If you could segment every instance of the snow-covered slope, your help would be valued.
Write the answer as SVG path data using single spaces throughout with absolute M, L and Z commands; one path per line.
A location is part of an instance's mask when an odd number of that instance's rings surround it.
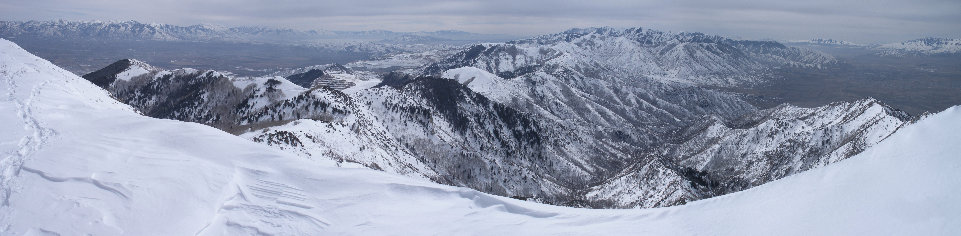
M 526 96 L 525 94 L 516 92 L 518 87 L 524 86 L 521 81 L 515 80 L 507 80 L 491 73 L 474 67 L 463 67 L 445 71 L 442 75 L 443 78 L 451 79 L 466 86 L 472 90 L 485 96 L 495 101 L 506 104 L 510 103 L 512 99 L 521 96 Z
M 961 232 L 961 207 L 956 198 L 961 192 L 961 179 L 957 171 L 961 166 L 961 109 L 955 107 L 908 126 L 858 156 L 745 191 L 677 207 L 635 210 L 592 210 L 549 206 L 489 195 L 465 188 L 444 186 L 365 169 L 335 168 L 321 162 L 304 160 L 201 125 L 139 116 L 129 107 L 113 101 L 103 90 L 26 52 L 8 41 L 0 41 L 0 86 L 5 94 L 0 102 L 0 118 L 4 123 L 1 141 L 0 232 L 5 235 L 187 235 L 350 235 L 501 234 L 550 235 L 564 234 L 617 235 L 651 234 L 656 235 L 953 235 Z

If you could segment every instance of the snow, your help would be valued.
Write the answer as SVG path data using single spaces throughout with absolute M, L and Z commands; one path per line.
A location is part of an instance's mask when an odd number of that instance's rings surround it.
M 249 101 L 252 105 L 252 109 L 258 109 L 277 101 L 290 99 L 308 90 L 299 86 L 282 77 L 276 76 L 271 77 L 230 77 L 231 81 L 236 88 L 243 90 L 250 86 L 254 86 L 254 88 L 259 88 L 254 95 L 254 100 Z M 277 97 L 266 96 L 267 90 L 260 87 L 266 87 L 266 83 L 271 79 L 280 82 L 279 84 L 275 85 L 276 91 L 280 92 L 281 96 Z
M 740 192 L 676 207 L 632 210 L 594 210 L 549 206 L 485 194 L 470 189 L 446 186 L 372 170 L 334 167 L 333 163 L 307 160 L 202 125 L 140 116 L 127 106 L 110 99 L 106 92 L 78 77 L 28 53 L 9 41 L 0 40 L 0 110 L 2 158 L 0 162 L 0 235 L 60 234 L 67 235 L 456 235 L 469 234 L 542 235 L 574 234 L 610 235 L 961 235 L 961 206 L 956 198 L 961 194 L 961 144 L 961 108 L 954 107 L 907 126 L 879 144 L 852 158 Z
M 455 80 L 471 89 L 473 91 L 481 94 L 495 101 L 502 103 L 506 103 L 510 101 L 512 97 L 521 96 L 521 93 L 512 91 L 523 88 L 516 80 L 507 80 L 499 77 L 491 73 L 475 67 L 462 67 L 445 71 L 441 76 L 444 78 Z
M 126 70 L 118 74 L 116 78 L 117 80 L 128 81 L 132 78 L 135 77 L 149 73 L 150 71 L 149 69 L 137 64 L 133 64 L 135 65 L 132 65 Z

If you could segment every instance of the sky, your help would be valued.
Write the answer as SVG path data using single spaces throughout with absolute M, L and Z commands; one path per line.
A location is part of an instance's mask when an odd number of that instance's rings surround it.
M 783 40 L 827 38 L 863 43 L 879 43 L 901 41 L 931 36 L 936 37 L 961 38 L 961 0 L 688 0 L 666 1 L 632 0 L 542 0 L 534 1 L 512 0 L 478 0 L 456 1 L 434 0 L 348 0 L 326 1 L 295 0 L 7 0 L 0 0 L 0 20 L 134 20 L 147 23 L 163 23 L 179 25 L 208 24 L 228 26 L 262 26 L 308 30 L 377 30 L 410 31 L 460 30 L 473 32 L 529 36 L 559 32 L 570 28 L 601 26 L 626 27 L 642 27 L 675 32 L 700 32 L 741 39 L 766 39 Z

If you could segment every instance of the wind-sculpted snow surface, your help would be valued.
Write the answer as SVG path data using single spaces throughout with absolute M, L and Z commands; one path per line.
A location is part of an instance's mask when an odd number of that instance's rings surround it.
M 961 152 L 961 109 L 954 107 L 902 128 L 882 142 L 854 157 L 741 192 L 670 208 L 626 210 L 592 210 L 545 205 L 490 195 L 466 188 L 452 187 L 361 168 L 336 168 L 334 163 L 300 158 L 202 125 L 140 116 L 131 108 L 113 100 L 94 85 L 28 53 L 8 41 L 0 41 L 0 88 L 5 94 L 0 105 L 4 130 L 2 140 L 4 204 L 0 205 L 0 235 L 461 235 L 465 234 L 584 235 L 857 235 L 956 235 L 961 233 L 961 208 L 956 198 L 961 192 L 960 160 L 956 154 Z

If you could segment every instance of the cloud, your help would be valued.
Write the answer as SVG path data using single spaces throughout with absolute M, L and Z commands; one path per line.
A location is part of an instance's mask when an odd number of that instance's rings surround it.
M 321 1 L 299 0 L 209 0 L 195 1 L 173 0 L 102 0 L 80 1 L 56 0 L 14 0 L 0 3 L 0 15 L 9 20 L 81 19 L 130 20 L 188 25 L 202 23 L 228 25 L 254 25 L 304 29 L 355 30 L 385 29 L 399 31 L 416 31 L 454 29 L 478 32 L 533 35 L 557 32 L 572 27 L 599 26 L 615 26 L 620 27 L 641 26 L 673 31 L 693 31 L 747 38 L 804 39 L 815 37 L 825 37 L 862 42 L 897 41 L 927 36 L 961 37 L 961 0 L 925 0 L 905 1 L 883 0 L 821 0 L 799 1 L 730 0 L 724 1 L 700 0 L 662 1 L 637 0 L 553 1 L 493 0 L 444 1 L 440 0 L 414 0 L 408 1 L 374 0 Z

